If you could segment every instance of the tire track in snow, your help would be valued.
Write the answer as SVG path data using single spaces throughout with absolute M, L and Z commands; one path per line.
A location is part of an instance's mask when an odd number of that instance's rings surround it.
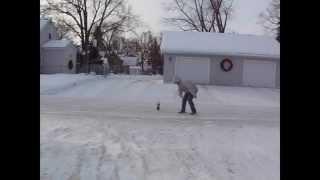
M 239 125 L 244 124 L 248 125 L 279 126 L 280 123 L 278 118 L 270 119 L 271 118 L 251 117 L 252 118 L 244 117 L 239 117 L 241 118 L 233 117 L 228 117 L 224 116 L 220 117 L 195 117 L 181 116 L 183 117 L 175 116 L 144 116 L 146 115 L 140 116 L 120 114 L 107 114 L 107 113 L 103 116 L 98 116 L 98 119 L 120 119 L 124 121 L 148 122 L 152 123 L 153 122 L 160 122 L 164 120 L 166 121 L 164 122 L 181 123 L 193 123 L 200 122 L 208 124 L 217 123 L 222 124 Z M 80 114 L 83 112 L 80 111 L 76 112 L 69 113 L 57 112 L 43 112 L 40 114 L 45 115 L 57 115 L 61 116 L 88 117 L 97 117 L 97 113 L 91 113 Z

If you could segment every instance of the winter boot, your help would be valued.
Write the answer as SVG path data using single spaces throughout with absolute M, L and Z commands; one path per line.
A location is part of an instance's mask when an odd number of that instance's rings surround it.
M 192 112 L 192 113 L 189 114 L 191 115 L 196 115 L 197 113 L 196 112 Z

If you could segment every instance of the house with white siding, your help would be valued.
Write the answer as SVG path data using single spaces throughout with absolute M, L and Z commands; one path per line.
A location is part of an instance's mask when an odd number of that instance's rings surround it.
M 47 19 L 40 19 L 40 73 L 48 74 L 59 73 L 76 73 L 76 66 L 77 50 L 70 40 L 59 40 L 58 35 L 56 28 L 51 20 Z

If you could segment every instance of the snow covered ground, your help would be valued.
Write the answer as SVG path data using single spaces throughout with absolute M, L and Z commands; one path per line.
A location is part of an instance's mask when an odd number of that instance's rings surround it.
M 55 94 L 61 91 L 63 91 L 71 88 L 77 85 L 78 84 L 84 84 L 85 82 L 89 82 L 95 79 L 96 79 L 96 77 L 92 75 L 80 74 L 76 75 L 72 74 L 56 74 L 54 75 L 40 75 L 40 94 Z
M 163 84 L 161 76 L 139 76 L 111 75 L 106 78 L 92 75 L 60 75 L 40 75 L 41 83 L 41 140 L 41 179 L 67 180 L 80 179 L 93 179 L 150 180 L 167 179 L 182 180 L 190 179 L 245 180 L 251 179 L 268 180 L 280 179 L 280 170 L 279 89 L 212 86 L 199 86 L 199 97 L 194 100 L 200 115 L 194 116 L 176 114 L 180 107 L 180 100 L 177 95 L 176 86 L 172 84 Z M 156 101 L 162 102 L 160 112 L 156 111 Z

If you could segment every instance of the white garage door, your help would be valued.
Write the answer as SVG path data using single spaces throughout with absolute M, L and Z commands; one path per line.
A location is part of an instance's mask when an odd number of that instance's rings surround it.
M 175 67 L 175 75 L 179 77 L 184 80 L 189 80 L 195 82 L 205 84 L 209 84 L 210 60 L 209 58 L 195 57 L 178 57 L 176 58 Z
M 266 61 L 265 61 L 245 60 L 243 66 L 243 84 L 247 86 L 262 87 L 275 87 L 276 73 L 276 63 L 267 61 Z

